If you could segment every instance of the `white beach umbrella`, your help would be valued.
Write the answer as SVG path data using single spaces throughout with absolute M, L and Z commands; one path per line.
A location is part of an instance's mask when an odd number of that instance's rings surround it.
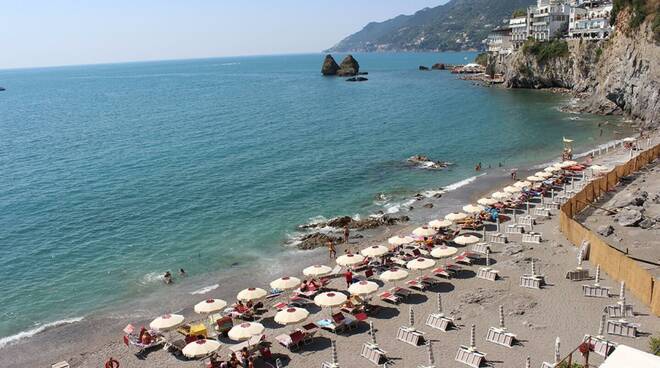
M 408 277 L 408 272 L 405 270 L 401 269 L 397 269 L 395 270 L 388 270 L 384 272 L 379 276 L 382 281 L 389 282 L 402 280 Z
M 192 342 L 188 344 L 182 349 L 182 353 L 187 357 L 192 358 L 196 358 L 205 356 L 219 349 L 221 345 L 218 341 L 214 340 L 201 339 Z
M 507 186 L 507 187 L 502 188 L 503 192 L 512 194 L 521 192 L 522 191 L 521 188 L 520 188 L 513 186 Z
M 549 166 L 544 169 L 545 172 L 555 173 L 561 171 L 561 168 L 557 166 Z
M 480 240 L 479 238 L 473 235 L 463 235 L 456 237 L 453 241 L 454 243 L 462 245 L 470 245 L 478 243 Z
M 435 229 L 438 229 L 450 227 L 453 223 L 452 221 L 447 220 L 443 220 L 435 219 L 437 220 L 433 220 L 428 223 L 428 226 Z
M 359 254 L 346 254 L 341 256 L 336 259 L 336 263 L 342 266 L 350 266 L 361 263 L 364 261 L 365 257 Z
M 462 208 L 463 211 L 469 214 L 474 214 L 482 212 L 485 209 L 481 206 L 479 205 L 475 205 L 469 204 Z
M 435 265 L 435 261 L 431 259 L 427 258 L 423 258 L 422 257 L 412 260 L 407 263 L 407 268 L 411 270 L 424 270 L 432 267 Z
M 533 184 L 531 182 L 527 181 L 519 181 L 513 184 L 513 186 L 517 188 L 522 188 L 529 187 Z
M 511 197 L 511 195 L 510 193 L 500 192 L 499 191 L 492 194 L 491 197 L 495 199 L 502 200 L 507 199 Z
M 317 306 L 322 307 L 335 307 L 341 305 L 346 302 L 347 298 L 346 294 L 335 292 L 326 292 L 319 294 L 314 298 L 314 302 Z
M 452 221 L 454 222 L 463 220 L 467 218 L 468 216 L 467 214 L 459 212 L 460 213 L 451 213 L 445 216 L 444 218 L 447 220 Z
M 350 285 L 348 289 L 349 293 L 353 295 L 365 296 L 370 295 L 374 293 L 378 290 L 379 286 L 377 283 L 370 281 L 363 280 L 363 281 L 356 282 Z
M 295 277 L 286 276 L 275 280 L 270 283 L 270 287 L 273 289 L 282 290 L 287 290 L 294 289 L 298 288 L 301 284 L 301 280 Z
M 237 299 L 241 301 L 251 301 L 260 299 L 264 297 L 268 294 L 266 290 L 259 288 L 248 288 L 241 291 L 237 294 Z
M 578 164 L 576 161 L 572 161 L 568 160 L 570 161 L 565 161 L 560 163 L 558 166 L 563 169 L 569 167 L 574 166 Z
M 328 266 L 322 265 L 315 265 L 307 267 L 303 270 L 303 274 L 306 276 L 313 277 L 319 277 L 327 275 L 331 273 L 332 272 L 332 268 Z
M 454 247 L 442 246 L 438 247 L 436 247 L 431 250 L 431 256 L 435 257 L 436 258 L 445 258 L 450 257 L 454 255 L 458 252 L 458 249 Z
M 398 236 L 391 237 L 388 239 L 388 243 L 396 246 L 408 244 L 412 243 L 416 240 L 410 236 L 406 236 L 402 237 L 397 235 Z
M 602 172 L 603 171 L 608 171 L 609 169 L 610 168 L 600 165 L 593 165 L 589 167 L 591 170 L 596 171 Z
M 263 333 L 265 329 L 261 323 L 253 322 L 245 322 L 238 325 L 233 326 L 228 332 L 228 336 L 231 340 L 238 341 L 242 341 L 247 340 L 255 336 L 259 335 Z
M 628 143 L 635 142 L 636 140 L 636 138 L 632 137 L 627 137 L 622 140 L 623 141 Z
M 308 318 L 309 314 L 308 310 L 301 308 L 291 307 L 289 308 L 283 309 L 276 313 L 274 319 L 276 323 L 283 325 L 287 325 L 299 323 L 303 321 Z
M 539 171 L 534 174 L 534 176 L 544 178 L 546 179 L 552 177 L 553 175 L 552 173 L 543 171 Z
M 163 331 L 174 328 L 178 326 L 184 322 L 184 318 L 182 315 L 174 314 L 166 314 L 161 316 L 154 319 L 150 324 L 150 328 L 156 330 Z
M 526 179 L 531 182 L 540 182 L 545 180 L 546 179 L 542 177 L 532 176 L 528 176 Z
M 499 202 L 497 199 L 491 198 L 481 198 L 476 202 L 479 204 L 485 206 L 491 206 Z
M 194 311 L 201 314 L 206 313 L 211 313 L 216 312 L 222 310 L 227 306 L 227 302 L 223 300 L 219 299 L 208 299 L 198 303 L 194 307 Z
M 381 245 L 375 245 L 371 246 L 361 250 L 361 254 L 366 257 L 379 257 L 384 255 L 388 253 L 389 251 L 390 250 L 386 247 Z
M 422 227 L 415 228 L 412 233 L 417 236 L 424 237 L 432 236 L 436 234 L 438 232 L 434 229 L 426 226 L 422 226 Z

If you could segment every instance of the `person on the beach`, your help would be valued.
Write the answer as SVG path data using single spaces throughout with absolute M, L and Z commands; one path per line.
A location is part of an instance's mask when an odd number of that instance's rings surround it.
M 511 176 L 512 180 L 517 180 L 517 172 L 516 170 L 512 170 L 511 172 Z
M 475 171 L 480 171 L 481 167 L 481 163 L 478 163 L 475 167 Z
M 348 269 L 346 273 L 344 275 L 347 286 L 348 287 L 352 284 L 353 280 L 353 275 L 350 269 Z
M 330 259 L 335 259 L 336 257 L 336 248 L 333 241 L 329 239 L 327 247 L 328 246 L 329 255 Z
M 173 281 L 171 273 L 168 271 L 167 270 L 163 277 L 163 280 L 165 284 L 169 284 L 173 283 Z
M 229 367 L 232 368 L 239 368 L 239 361 L 236 355 L 236 353 L 232 352 L 229 361 Z
M 242 364 L 243 368 L 247 368 L 249 365 L 250 354 L 247 348 L 248 347 L 243 347 L 241 351 L 241 356 Z
M 349 240 L 350 231 L 349 230 L 348 226 L 347 224 L 344 228 L 344 243 L 348 244 Z

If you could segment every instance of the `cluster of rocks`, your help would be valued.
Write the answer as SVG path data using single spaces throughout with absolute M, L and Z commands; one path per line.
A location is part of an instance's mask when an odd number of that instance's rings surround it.
M 446 168 L 452 164 L 451 162 L 437 161 L 433 160 L 427 156 L 423 155 L 415 155 L 408 158 L 406 162 L 413 164 L 418 167 L 426 169 L 441 169 Z
M 368 73 L 361 73 L 359 64 L 357 60 L 351 55 L 346 56 L 343 60 L 339 66 L 332 55 L 328 54 L 325 58 L 322 66 L 321 73 L 326 76 L 354 77 L 360 75 L 365 75 Z M 366 78 L 363 77 L 359 78 L 355 78 L 356 81 L 361 80 L 366 80 Z
M 435 63 L 437 64 L 433 64 L 431 68 L 430 68 L 426 66 L 420 65 L 419 68 L 420 71 L 440 70 L 445 70 L 446 68 L 445 64 L 443 63 Z
M 620 225 L 626 227 L 639 227 L 645 229 L 651 229 L 659 219 L 646 215 L 646 206 L 660 203 L 660 196 L 657 194 L 650 198 L 649 193 L 641 189 L 631 193 L 625 193 L 614 200 L 613 204 L 618 210 L 613 219 Z M 598 233 L 604 236 L 610 236 L 615 230 L 610 226 L 602 226 L 597 229 Z

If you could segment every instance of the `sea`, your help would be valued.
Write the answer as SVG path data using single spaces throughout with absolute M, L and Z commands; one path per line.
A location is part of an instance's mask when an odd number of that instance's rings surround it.
M 488 175 L 507 175 L 513 168 L 530 168 L 557 159 L 563 147 L 562 137 L 573 138 L 576 152 L 625 136 L 627 130 L 617 118 L 561 112 L 560 107 L 571 102 L 568 96 L 539 91 L 482 87 L 446 71 L 419 71 L 419 65 L 468 63 L 477 55 L 468 53 L 402 53 L 354 54 L 369 81 L 352 84 L 339 77 L 323 77 L 320 72 L 324 54 L 239 57 L 8 70 L 0 71 L 0 132 L 0 348 L 58 325 L 73 323 L 100 313 L 115 313 L 137 299 L 147 301 L 165 287 L 160 277 L 167 269 L 175 274 L 180 267 L 187 271 L 186 291 L 191 301 L 211 295 L 224 286 L 214 280 L 239 268 L 257 274 L 284 272 L 281 260 L 301 254 L 294 245 L 303 233 L 297 226 L 342 215 L 364 218 L 377 213 L 405 214 L 413 194 L 452 191 Z M 443 170 L 427 170 L 407 164 L 406 159 L 417 153 L 454 164 Z M 484 169 L 475 174 L 477 162 Z

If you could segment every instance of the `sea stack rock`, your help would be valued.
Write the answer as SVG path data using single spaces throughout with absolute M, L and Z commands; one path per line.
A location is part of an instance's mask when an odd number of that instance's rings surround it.
M 347 55 L 344 59 L 340 65 L 336 75 L 341 76 L 354 76 L 358 75 L 359 71 L 359 64 L 352 55 Z
M 437 63 L 432 66 L 433 71 L 434 70 L 445 70 L 446 68 L 445 64 L 443 63 Z
M 337 71 L 339 70 L 339 66 L 336 62 L 332 55 L 328 54 L 325 58 L 323 64 L 321 72 L 324 76 L 332 76 L 337 75 Z
M 419 66 L 419 70 L 422 71 L 429 71 L 430 69 L 428 67 L 424 66 Z

